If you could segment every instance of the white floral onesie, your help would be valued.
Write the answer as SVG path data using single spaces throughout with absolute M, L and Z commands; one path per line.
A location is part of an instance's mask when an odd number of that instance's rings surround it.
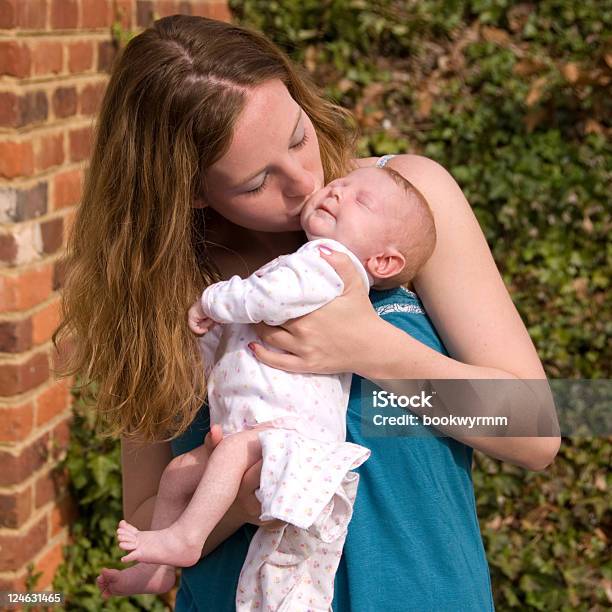
M 269 367 L 257 360 L 247 346 L 251 342 L 261 342 L 251 324 L 263 321 L 271 325 L 278 325 L 319 308 L 342 293 L 344 284 L 333 268 L 320 256 L 319 246 L 324 245 L 351 256 L 369 290 L 371 279 L 356 256 L 340 243 L 328 239 L 310 241 L 294 253 L 276 258 L 245 280 L 237 276 L 206 288 L 201 300 L 204 311 L 210 318 L 225 325 L 215 327 L 201 339 L 200 344 L 208 374 L 208 393 L 211 423 L 221 424 L 225 436 L 265 423 L 272 427 L 259 433 L 263 455 L 260 487 L 256 494 L 262 505 L 261 520 L 280 519 L 288 524 L 274 530 L 260 528 L 252 540 L 239 580 L 236 602 L 237 612 L 257 610 L 298 612 L 331 610 L 334 578 L 341 554 L 357 490 L 358 474 L 352 471 L 368 458 L 370 450 L 346 441 L 345 419 L 352 374 L 328 375 L 291 373 Z

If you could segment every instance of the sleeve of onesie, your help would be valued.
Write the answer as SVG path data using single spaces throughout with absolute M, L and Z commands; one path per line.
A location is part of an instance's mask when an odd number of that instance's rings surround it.
M 280 325 L 286 321 L 303 315 L 315 310 L 331 301 L 343 292 L 344 286 L 341 278 L 331 266 L 321 257 L 317 245 L 307 244 L 294 253 L 280 257 L 273 267 L 268 265 L 245 279 L 235 276 L 229 280 L 213 284 L 205 290 L 201 298 L 202 307 L 207 316 L 220 323 L 257 323 L 263 321 L 271 325 Z

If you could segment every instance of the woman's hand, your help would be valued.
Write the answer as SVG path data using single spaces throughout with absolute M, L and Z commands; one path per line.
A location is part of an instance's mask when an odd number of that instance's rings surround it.
M 255 343 L 250 345 L 256 357 L 269 366 L 291 372 L 310 373 L 364 372 L 368 353 L 368 347 L 375 335 L 377 327 L 381 322 L 370 302 L 361 277 L 349 257 L 343 253 L 321 250 L 321 256 L 330 263 L 343 280 L 344 292 L 330 303 L 311 313 L 289 321 L 281 326 L 271 326 L 261 323 L 256 326 L 259 337 L 266 343 L 287 353 L 275 352 Z
M 237 497 L 228 511 L 234 517 L 242 524 L 249 523 L 271 529 L 279 526 L 283 523 L 277 520 L 269 521 L 262 521 L 258 518 L 261 514 L 261 505 L 255 494 L 255 490 L 259 489 L 261 472 L 262 461 L 260 460 L 246 471 L 241 482 Z M 220 443 L 223 438 L 222 428 L 218 425 L 212 425 L 211 429 L 205 438 L 204 445 L 209 455 L 213 452 L 214 448 Z

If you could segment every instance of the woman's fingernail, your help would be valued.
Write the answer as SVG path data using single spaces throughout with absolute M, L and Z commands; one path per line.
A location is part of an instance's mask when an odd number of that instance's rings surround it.
M 331 255 L 333 252 L 332 250 L 325 246 L 319 246 L 319 248 L 320 252 L 327 255 Z
M 252 342 L 248 344 L 248 348 L 252 351 L 255 352 L 255 350 L 254 346 L 255 346 L 253 342 Z

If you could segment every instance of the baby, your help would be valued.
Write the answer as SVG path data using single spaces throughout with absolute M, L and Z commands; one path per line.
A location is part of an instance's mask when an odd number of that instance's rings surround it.
M 207 371 L 210 421 L 222 426 L 224 437 L 208 458 L 195 491 L 181 477 L 180 465 L 186 456 L 177 456 L 167 467 L 161 480 L 152 524 L 167 527 L 156 531 L 140 531 L 122 520 L 118 529 L 119 547 L 132 552 L 121 560 L 142 562 L 125 570 L 104 570 L 98 584 L 108 594 L 167 591 L 174 585 L 174 566 L 189 566 L 197 563 L 207 537 L 235 499 L 245 471 L 262 458 L 261 484 L 256 494 L 262 505 L 261 520 L 279 519 L 284 523 L 277 529 L 259 529 L 253 539 L 240 576 L 236 601 L 236 610 L 329 610 L 333 596 L 333 584 L 356 494 L 359 475 L 352 471 L 369 457 L 369 449 L 345 441 L 345 416 L 352 375 L 297 374 L 274 369 L 258 361 L 247 347 L 258 339 L 251 324 L 263 321 L 276 326 L 321 307 L 343 293 L 343 281 L 319 253 L 327 247 L 346 253 L 352 259 L 366 287 L 391 288 L 409 282 L 430 256 L 435 244 L 435 229 L 431 213 L 421 194 L 396 171 L 381 167 L 360 168 L 316 191 L 304 204 L 300 221 L 309 241 L 296 252 L 273 260 L 246 279 L 238 277 L 209 286 L 188 313 L 190 329 L 201 336 L 200 345 Z

